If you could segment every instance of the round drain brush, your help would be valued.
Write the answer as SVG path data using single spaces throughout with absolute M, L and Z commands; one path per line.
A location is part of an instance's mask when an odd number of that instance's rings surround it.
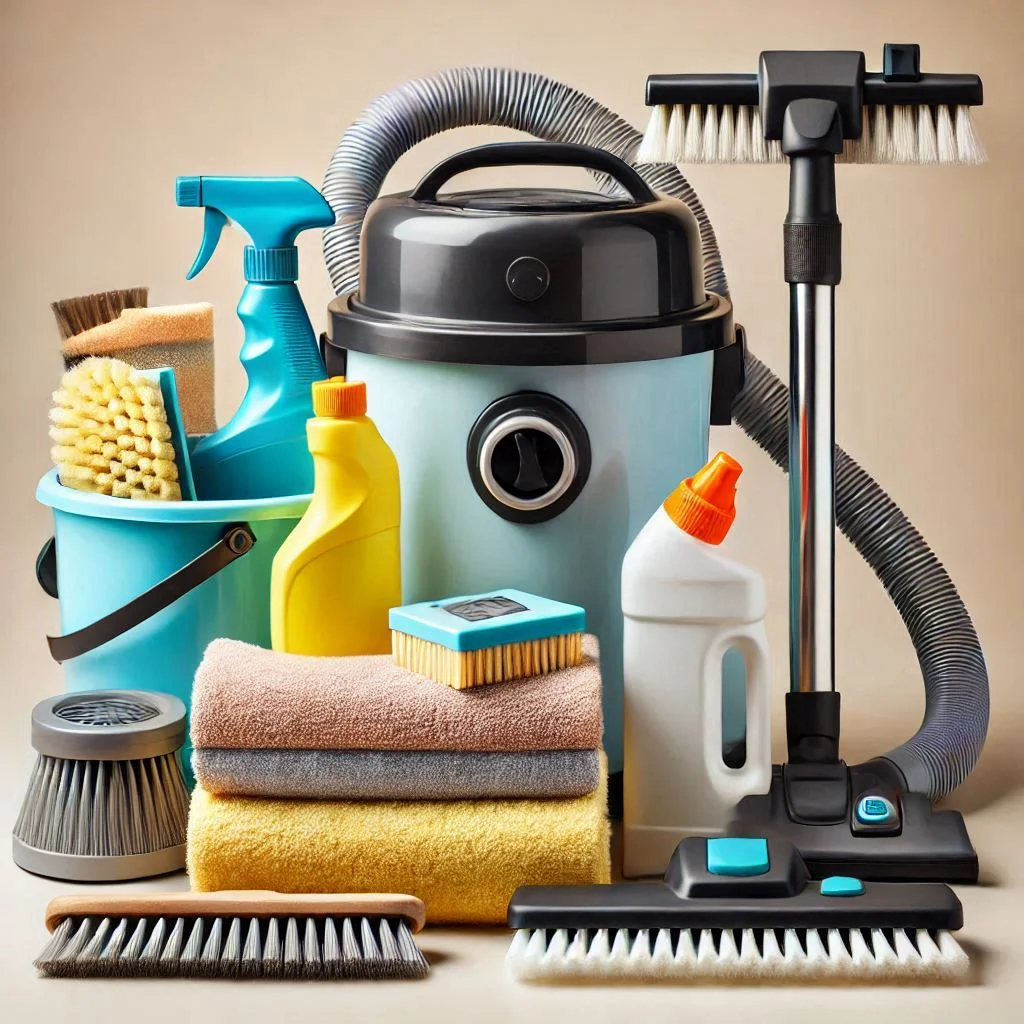
M 39 754 L 13 834 L 13 858 L 20 867 L 35 874 L 70 881 L 119 881 L 153 876 L 182 869 L 185 864 L 185 837 L 189 798 L 177 754 L 186 739 L 186 708 L 179 698 L 167 694 L 126 690 L 106 690 L 49 697 L 36 705 L 32 715 L 32 745 Z

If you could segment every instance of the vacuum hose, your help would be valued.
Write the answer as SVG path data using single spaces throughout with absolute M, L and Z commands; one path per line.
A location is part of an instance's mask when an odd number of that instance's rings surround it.
M 907 627 L 919 659 L 926 689 L 923 722 L 913 738 L 884 755 L 901 773 L 909 789 L 936 799 L 956 788 L 974 768 L 986 737 L 989 714 L 988 678 L 982 650 L 969 615 L 945 569 L 905 515 L 871 477 L 837 445 L 836 450 L 836 523 L 881 580 Z M 375 100 L 346 131 L 328 166 L 322 191 L 337 215 L 337 224 L 324 232 L 324 255 L 333 285 L 339 295 L 357 288 L 359 279 L 359 234 L 365 211 L 378 195 L 388 172 L 402 155 L 420 141 L 449 129 L 475 125 L 504 126 L 547 140 L 599 146 L 632 163 L 642 135 L 621 118 L 586 95 L 539 74 L 496 68 L 459 68 L 407 83 Z M 735 422 L 785 470 L 788 463 L 788 389 L 761 361 L 747 353 L 745 388 L 734 403 Z M 683 200 L 699 222 L 707 290 L 728 296 L 728 286 L 714 230 L 697 194 L 674 165 L 637 166 L 653 189 Z M 606 193 L 617 189 L 611 179 L 600 179 Z

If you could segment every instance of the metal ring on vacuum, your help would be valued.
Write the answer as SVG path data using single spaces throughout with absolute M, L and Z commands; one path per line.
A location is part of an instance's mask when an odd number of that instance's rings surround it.
M 478 458 L 478 467 L 481 478 L 488 491 L 498 500 L 507 506 L 521 511 L 535 511 L 552 505 L 567 492 L 576 476 L 577 468 L 576 454 L 569 438 L 559 427 L 543 417 L 529 414 L 513 415 L 500 422 L 487 436 L 481 446 Z M 554 485 L 541 496 L 534 498 L 523 498 L 515 496 L 500 485 L 495 477 L 492 465 L 492 458 L 497 445 L 508 436 L 523 430 L 533 430 L 546 434 L 556 443 L 563 461 L 562 472 Z

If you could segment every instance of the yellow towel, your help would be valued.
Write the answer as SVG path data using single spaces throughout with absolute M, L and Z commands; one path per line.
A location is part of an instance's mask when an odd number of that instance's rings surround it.
M 601 784 L 596 792 L 584 798 L 565 800 L 443 801 L 405 803 L 308 801 L 213 796 L 198 787 L 193 793 L 188 832 L 188 869 L 193 890 L 268 889 L 289 892 L 400 892 L 416 895 L 425 902 L 428 923 L 504 924 L 509 899 L 517 886 L 604 883 L 610 880 L 609 829 L 606 814 L 607 770 L 602 757 Z

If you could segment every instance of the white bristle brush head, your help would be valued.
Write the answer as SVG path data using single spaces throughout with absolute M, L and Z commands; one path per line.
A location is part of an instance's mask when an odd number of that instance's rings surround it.
M 747 163 L 752 161 L 752 154 L 750 118 L 750 108 L 744 105 L 739 105 L 736 110 L 735 121 L 735 134 L 732 157 L 736 163 Z
M 723 163 L 730 163 L 735 162 L 736 128 L 734 122 L 733 109 L 732 105 L 725 105 L 722 109 L 719 121 L 719 128 L 717 144 L 717 161 Z
M 749 136 L 751 162 L 758 163 L 765 163 L 768 159 L 767 147 L 763 134 L 763 128 L 760 109 L 756 107 L 751 108 L 749 123 L 750 137 Z
M 950 164 L 958 162 L 958 153 L 955 132 L 952 115 L 949 106 L 942 105 L 937 108 L 936 126 L 937 146 L 937 152 L 939 163 Z
M 683 163 L 701 163 L 703 151 L 703 130 L 704 108 L 697 104 L 692 104 L 687 111 L 683 149 Z
M 764 140 L 760 110 L 756 107 L 679 105 L 654 107 L 636 159 L 641 163 L 784 163 L 786 159 L 779 140 Z M 952 111 L 948 106 L 930 107 L 900 105 L 865 108 L 861 138 L 847 140 L 837 162 L 848 163 L 952 164 L 980 164 L 988 159 L 975 130 L 969 107 L 961 106 Z
M 662 982 L 680 984 L 722 983 L 757 984 L 772 982 L 803 984 L 893 984 L 954 985 L 967 983 L 969 971 L 969 959 L 951 933 L 876 929 L 751 929 L 687 930 L 557 929 L 553 931 L 518 929 L 506 956 L 506 971 L 513 979 L 524 982 L 601 983 Z
M 892 162 L 900 164 L 918 163 L 917 125 L 916 112 L 915 108 L 905 105 L 896 105 L 892 110 L 891 144 L 892 148 Z
M 917 162 L 924 165 L 938 163 L 937 137 L 935 124 L 933 120 L 931 108 L 927 106 L 922 106 L 918 108 L 917 123 Z
M 669 156 L 670 150 L 668 143 L 669 127 L 671 116 L 671 107 L 659 105 L 653 108 L 649 120 L 646 132 L 636 154 L 637 161 L 641 163 L 652 163 L 675 162 L 674 158 Z
M 672 105 L 667 135 L 666 152 L 672 162 L 677 163 L 682 161 L 684 156 L 684 143 L 686 123 L 686 107 L 681 104 Z
M 701 149 L 701 163 L 718 163 L 718 139 L 719 131 L 718 108 L 714 105 L 709 105 L 705 110 Z
M 970 108 L 966 106 L 960 106 L 956 108 L 955 123 L 955 134 L 958 162 L 963 164 L 972 165 L 982 164 L 987 161 L 987 154 L 983 145 L 977 135 L 974 128 Z

